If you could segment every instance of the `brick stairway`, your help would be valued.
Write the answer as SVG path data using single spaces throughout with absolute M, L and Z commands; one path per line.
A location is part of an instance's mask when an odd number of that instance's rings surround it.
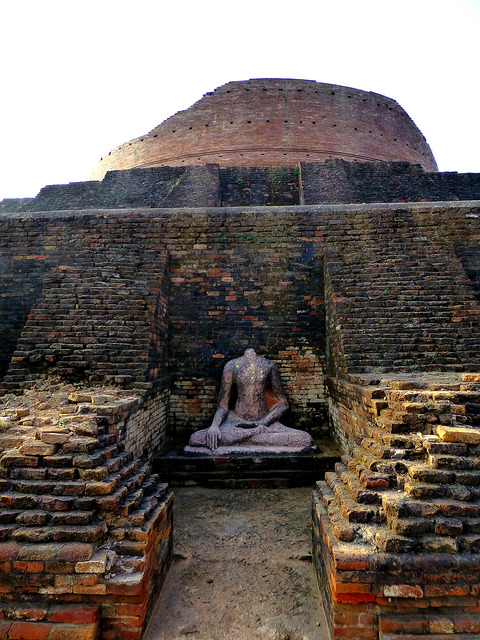
M 480 374 L 423 374 L 377 379 L 365 375 L 342 381 L 329 379 L 329 393 L 341 408 L 338 415 L 348 431 L 348 452 L 318 486 L 314 496 L 314 553 L 318 574 L 330 590 L 328 598 L 340 616 L 343 605 L 362 604 L 368 609 L 358 609 L 356 615 L 371 613 L 371 627 L 361 637 L 375 638 L 378 628 L 388 640 L 407 637 L 411 640 L 437 637 L 436 633 L 459 633 L 458 638 L 474 637 L 459 632 L 480 633 L 480 614 L 477 589 L 480 565 L 480 463 L 478 452 L 480 441 Z M 360 616 L 352 625 L 361 625 Z
M 366 423 L 362 431 L 353 436 L 352 454 L 343 456 L 342 462 L 336 464 L 336 472 L 326 473 L 326 482 L 320 483 L 325 504 L 331 508 L 335 530 L 342 541 L 356 538 L 355 522 L 369 525 L 361 531 L 364 540 L 378 551 L 407 552 L 415 549 L 430 552 L 455 553 L 459 551 L 474 553 L 480 551 L 480 529 L 478 525 L 480 514 L 480 462 L 477 454 L 480 441 L 480 383 L 467 382 L 444 385 L 441 391 L 423 388 L 407 391 L 398 390 L 394 388 L 367 388 L 363 393 L 377 396 L 369 402 L 370 410 L 378 415 L 374 423 Z
M 313 504 L 315 566 L 331 622 L 332 637 L 346 637 L 354 631 L 357 637 L 388 640 L 415 640 L 454 637 L 465 640 L 480 634 L 480 609 L 478 603 L 478 583 L 480 576 L 480 353 L 480 306 L 463 264 L 476 259 L 475 248 L 457 252 L 447 238 L 439 238 L 433 223 L 407 211 L 387 209 L 377 217 L 341 217 L 326 236 L 325 271 L 328 376 L 327 385 L 332 429 L 342 444 L 344 456 L 316 487 Z
M 51 384 L 47 389 L 48 401 L 36 401 L 31 411 L 24 408 L 29 396 L 11 397 L 3 410 L 0 443 L 0 588 L 2 595 L 0 630 L 6 637 L 18 631 L 15 626 L 20 620 L 25 637 L 68 637 L 95 640 L 101 608 L 101 638 L 140 640 L 151 600 L 164 579 L 172 555 L 172 495 L 151 471 L 150 465 L 125 449 L 125 415 L 135 398 L 106 396 L 86 392 L 65 394 L 64 389 Z M 83 628 L 72 631 L 71 625 L 77 622 Z M 30 616 L 33 609 L 37 611 L 35 619 Z

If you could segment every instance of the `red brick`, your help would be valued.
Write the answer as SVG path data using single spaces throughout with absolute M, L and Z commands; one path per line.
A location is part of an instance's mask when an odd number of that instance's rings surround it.
M 371 585 L 367 584 L 357 583 L 340 583 L 336 582 L 333 586 L 334 591 L 337 593 L 350 593 L 367 594 L 371 592 Z
M 143 579 L 139 582 L 123 583 L 120 582 L 114 583 L 107 582 L 107 594 L 113 594 L 129 596 L 135 596 L 144 593 L 146 586 L 146 581 L 147 580 Z
M 376 599 L 374 595 L 359 593 L 334 593 L 332 594 L 333 600 L 344 603 L 348 603 L 352 604 L 359 603 L 375 602 Z
M 118 616 L 125 616 L 129 615 L 134 616 L 140 616 L 144 614 L 148 609 L 148 601 L 145 601 L 139 604 L 121 604 L 117 605 L 116 609 Z
M 20 545 L 13 543 L 0 543 L 0 560 L 8 559 L 12 560 L 17 557 L 20 549 Z
M 20 622 L 13 622 L 9 631 L 9 640 L 46 640 L 52 627 L 52 624 L 18 621 Z
M 385 598 L 423 598 L 423 591 L 421 587 L 417 585 L 399 584 L 392 585 L 386 585 L 383 590 Z
M 18 572 L 25 573 L 42 573 L 44 566 L 42 562 L 17 562 L 19 561 L 13 563 L 13 569 Z
M 48 619 L 53 622 L 59 622 L 75 624 L 86 624 L 96 622 L 98 621 L 100 614 L 100 608 L 97 606 L 80 606 L 76 607 L 67 607 L 51 612 Z
M 428 633 L 429 625 L 427 618 L 422 619 L 405 617 L 394 619 L 380 617 L 379 624 L 379 629 L 382 633 L 387 634 L 398 633 L 402 634 L 409 633 Z
M 426 585 L 424 589 L 425 595 L 427 597 L 456 596 L 466 596 L 470 594 L 470 585 Z
M 55 573 L 64 574 L 74 573 L 75 567 L 74 563 L 64 562 L 60 562 L 56 563 L 45 563 L 45 572 L 50 573 L 57 574 Z
M 75 581 L 76 584 L 84 586 L 92 586 L 98 584 L 99 579 L 97 574 L 86 574 L 79 576 L 78 576 Z
M 467 615 L 463 616 L 455 615 L 454 618 L 454 627 L 456 633 L 475 633 L 480 634 L 480 617 L 472 615 Z
M 9 562 L 4 562 L 0 563 L 0 573 L 11 573 L 11 563 Z
M 142 640 L 143 633 L 141 628 L 137 629 L 116 629 L 115 636 L 115 640 Z
M 124 628 L 135 629 L 142 626 L 146 616 L 147 610 L 140 616 L 118 616 L 107 621 L 103 623 L 105 628 L 121 629 Z
M 430 621 L 429 626 L 429 630 L 431 634 L 435 633 L 436 634 L 454 634 L 454 625 L 453 621 L 449 618 L 443 618 L 441 619 L 434 619 Z
M 17 619 L 17 620 L 30 621 L 40 621 L 45 619 L 47 614 L 46 609 L 30 608 L 20 608 L 16 607 L 15 610 L 9 610 L 8 615 Z

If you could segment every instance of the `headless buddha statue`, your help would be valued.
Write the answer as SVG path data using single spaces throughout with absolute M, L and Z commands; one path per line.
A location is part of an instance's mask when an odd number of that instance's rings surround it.
M 299 449 L 312 446 L 312 438 L 307 432 L 286 427 L 278 421 L 289 407 L 286 399 L 277 367 L 273 362 L 257 355 L 251 347 L 245 351 L 244 355 L 227 363 L 224 368 L 217 409 L 210 427 L 196 432 L 192 435 L 186 451 L 195 448 L 206 448 L 213 451 L 219 447 L 229 447 L 237 445 L 256 445 L 262 447 L 279 447 L 287 451 L 291 448 Z M 237 390 L 237 401 L 233 410 L 229 409 L 232 389 L 235 385 Z

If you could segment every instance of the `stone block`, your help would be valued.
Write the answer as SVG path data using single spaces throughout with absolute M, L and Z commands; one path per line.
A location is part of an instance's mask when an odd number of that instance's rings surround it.
M 76 563 L 75 568 L 75 573 L 94 573 L 102 574 L 109 570 L 115 561 L 116 555 L 113 551 L 107 550 L 99 550 L 94 554 L 90 560 Z
M 47 640 L 48 637 L 52 628 L 52 624 L 39 622 L 16 621 L 12 623 L 8 631 L 8 640 Z
M 23 455 L 34 456 L 51 456 L 56 452 L 56 448 L 55 444 L 48 444 L 39 440 L 28 440 L 23 443 L 19 448 L 19 452 Z
M 423 589 L 419 585 L 397 584 L 384 586 L 383 593 L 385 597 L 390 598 L 411 598 L 415 599 L 424 597 Z
M 449 442 L 471 444 L 480 444 L 480 429 L 477 429 L 465 427 L 457 427 L 439 426 L 437 428 L 437 432 L 440 438 L 445 442 Z

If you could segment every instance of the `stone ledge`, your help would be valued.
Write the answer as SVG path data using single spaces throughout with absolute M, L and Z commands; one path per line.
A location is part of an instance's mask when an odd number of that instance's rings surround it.
M 299 486 L 312 484 L 327 471 L 332 469 L 340 457 L 340 453 L 330 440 L 318 440 L 316 453 L 310 449 L 296 452 L 279 454 L 260 447 L 251 447 L 247 453 L 227 455 L 220 447 L 209 455 L 204 452 L 192 455 L 179 451 L 172 451 L 160 457 L 154 458 L 153 470 L 161 475 L 162 479 L 171 484 L 183 485 L 190 484 L 201 484 L 242 488 L 246 486 Z

